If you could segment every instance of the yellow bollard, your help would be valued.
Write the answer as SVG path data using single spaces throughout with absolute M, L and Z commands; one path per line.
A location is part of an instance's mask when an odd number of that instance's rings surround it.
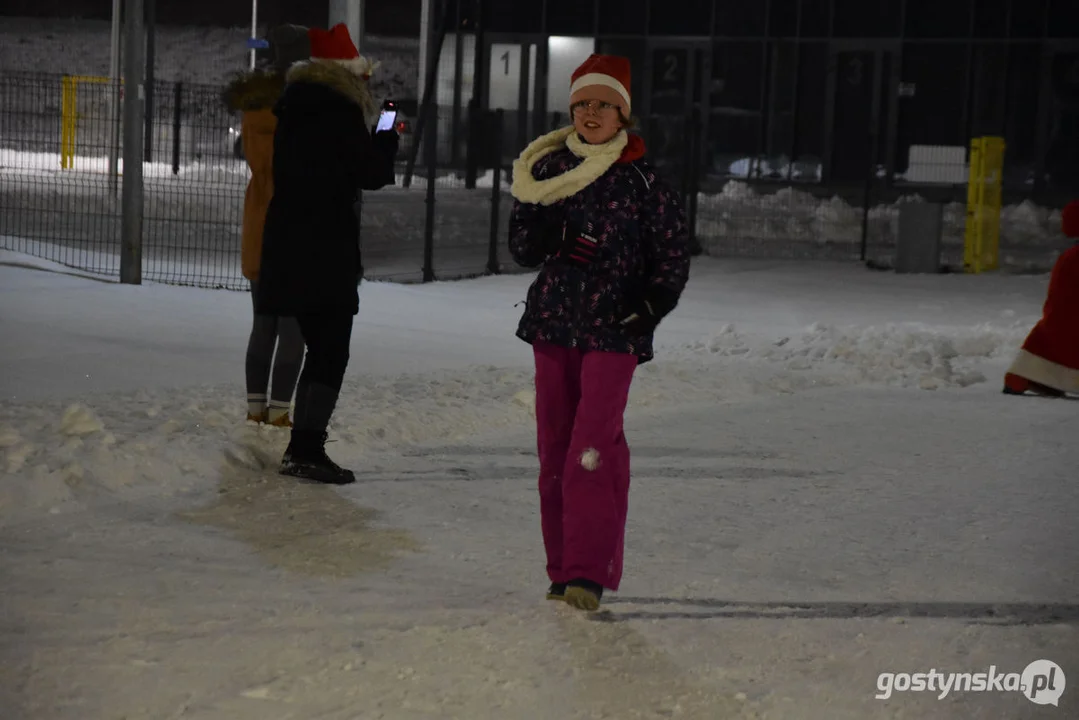
M 998 269 L 1003 166 L 1005 143 L 1001 137 L 980 137 L 972 140 L 968 188 L 964 251 L 964 268 L 967 273 L 979 273 Z

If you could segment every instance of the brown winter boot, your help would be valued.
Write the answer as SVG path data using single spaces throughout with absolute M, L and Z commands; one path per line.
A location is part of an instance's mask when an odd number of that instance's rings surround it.
M 273 420 L 267 419 L 266 423 L 273 427 L 291 429 L 293 424 L 288 414 L 286 413 Z
M 282 428 L 292 428 L 293 424 L 289 415 L 290 407 L 290 403 L 283 403 L 276 401 L 271 401 L 268 406 L 266 413 L 266 423 L 273 427 Z

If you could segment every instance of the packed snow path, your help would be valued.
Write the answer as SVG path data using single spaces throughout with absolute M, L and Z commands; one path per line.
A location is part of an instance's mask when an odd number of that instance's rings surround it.
M 1066 718 L 1079 713 L 1079 539 L 1075 403 L 1001 396 L 999 375 L 1040 305 L 1045 278 L 906 278 L 827 266 L 722 265 L 704 261 L 679 316 L 661 335 L 667 353 L 640 371 L 627 431 L 635 463 L 624 584 L 592 617 L 546 601 L 536 497 L 527 347 L 509 337 L 526 277 L 422 287 L 366 286 L 349 382 L 329 452 L 358 472 L 358 484 L 340 489 L 297 485 L 272 473 L 286 436 L 238 426 L 243 389 L 237 384 L 250 299 L 242 295 L 157 287 L 129 288 L 0 266 L 0 334 L 10 341 L 0 355 L 0 666 L 0 706 L 6 719 L 197 718 L 204 720 L 403 718 Z M 1057 707 L 1035 705 L 1017 693 L 908 693 L 874 699 L 882 672 L 1017 672 L 1042 657 L 1059 664 L 1072 682 Z

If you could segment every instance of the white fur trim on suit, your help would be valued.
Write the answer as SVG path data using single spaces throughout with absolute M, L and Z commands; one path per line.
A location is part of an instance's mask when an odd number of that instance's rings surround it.
M 1079 394 L 1079 371 L 1047 360 L 1026 350 L 1021 349 L 1008 371 L 1010 373 L 1042 385 L 1068 393 L 1074 393 Z
M 597 73 L 589 73 L 582 76 L 572 83 L 570 91 L 571 96 L 578 91 L 585 87 L 597 85 L 604 86 L 615 90 L 622 97 L 626 104 L 625 110 L 628 115 L 631 110 L 631 105 L 630 94 L 627 88 L 619 81 L 613 77 L 605 74 Z
M 601 145 L 589 145 L 580 140 L 572 126 L 551 132 L 538 138 L 529 145 L 514 162 L 511 194 L 517 200 L 524 203 L 548 206 L 574 195 L 601 177 L 621 156 L 628 142 L 628 134 L 623 130 L 608 142 Z M 536 180 L 533 174 L 533 168 L 542 158 L 561 148 L 567 148 L 583 161 L 572 169 L 560 175 L 543 180 Z

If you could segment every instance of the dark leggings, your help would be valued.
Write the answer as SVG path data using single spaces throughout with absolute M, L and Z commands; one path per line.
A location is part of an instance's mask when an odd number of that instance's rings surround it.
M 307 347 L 307 355 L 297 389 L 297 397 L 294 421 L 294 431 L 318 434 L 325 433 L 336 405 L 350 356 L 350 345 L 354 316 L 350 313 L 345 314 L 307 315 L 297 317 L 300 330 Z
M 303 362 L 304 342 L 299 323 L 293 318 L 263 315 L 255 313 L 246 356 L 246 375 L 247 391 L 249 395 L 265 395 L 270 384 L 272 367 L 272 385 L 271 400 L 283 404 L 291 403 Z M 253 302 L 256 294 L 256 282 L 251 282 L 251 293 Z

